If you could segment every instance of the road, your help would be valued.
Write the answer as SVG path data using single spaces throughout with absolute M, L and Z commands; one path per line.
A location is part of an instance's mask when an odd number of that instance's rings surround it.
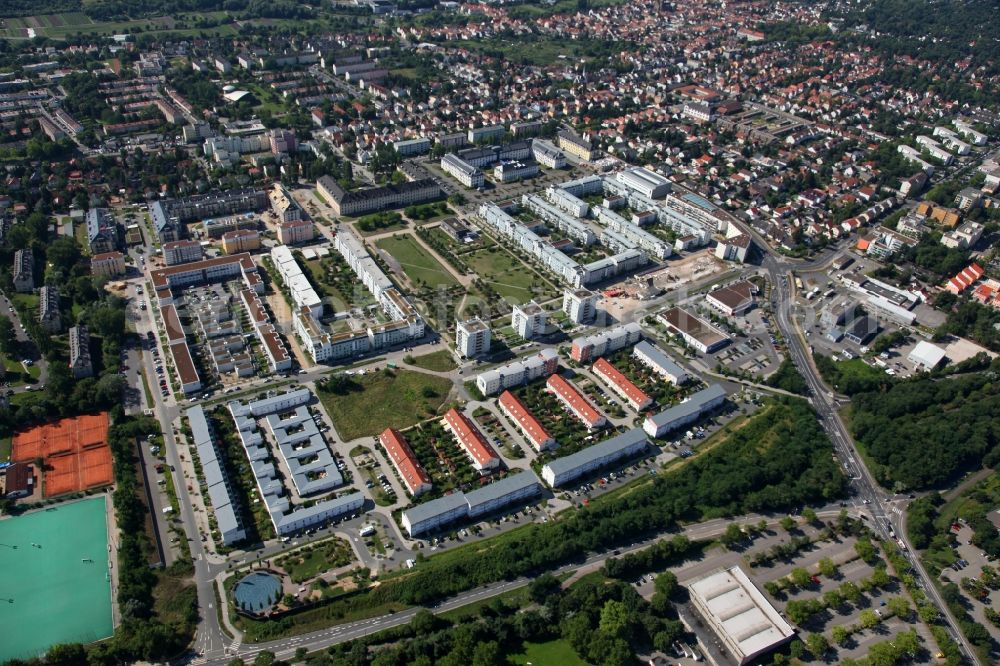
M 279 659 L 291 659 L 297 649 L 302 648 L 312 652 L 410 622 L 422 608 L 412 608 L 403 611 L 343 624 L 294 637 L 250 645 L 242 645 L 223 654 L 207 653 L 205 657 L 193 660 L 191 664 L 207 664 L 223 666 L 234 657 L 250 662 L 261 651 L 271 651 Z M 527 586 L 534 579 L 522 577 L 509 581 L 504 581 L 467 591 L 440 603 L 427 608 L 436 614 L 455 609 Z M 565 565 L 551 572 L 557 576 L 568 573 L 584 574 L 600 569 L 608 559 L 625 555 L 648 547 L 656 542 L 674 537 L 676 532 L 662 534 L 621 549 L 617 556 L 610 552 L 594 554 L 584 560 Z M 777 517 L 753 514 L 729 519 L 716 519 L 688 526 L 679 532 L 693 540 L 711 539 L 721 535 L 731 522 L 754 523 L 766 518 L 771 524 L 777 524 Z M 841 508 L 830 506 L 816 512 L 819 518 L 832 518 L 840 514 Z
M 979 664 L 977 655 L 962 633 L 919 559 L 911 555 L 913 550 L 906 534 L 904 522 L 905 502 L 897 504 L 876 482 L 867 468 L 838 412 L 838 406 L 833 395 L 820 377 L 802 333 L 792 318 L 794 303 L 794 284 L 789 274 L 791 270 L 812 270 L 829 261 L 832 257 L 818 257 L 807 263 L 783 261 L 768 253 L 764 257 L 763 265 L 772 283 L 771 304 L 780 331 L 786 340 L 790 357 L 809 385 L 812 395 L 810 399 L 822 425 L 832 442 L 838 458 L 849 475 L 853 494 L 865 504 L 873 517 L 875 530 L 884 538 L 891 538 L 894 534 L 906 547 L 904 553 L 916 573 L 917 582 L 934 602 L 947 620 L 952 636 L 961 647 L 965 657 L 973 663 Z

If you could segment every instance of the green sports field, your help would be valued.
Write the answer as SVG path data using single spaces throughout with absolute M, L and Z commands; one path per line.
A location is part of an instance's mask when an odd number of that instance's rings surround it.
M 90 642 L 108 637 L 113 634 L 105 498 L 101 496 L 6 519 L 0 521 L 0 635 L 0 663 L 16 657 L 25 658 L 41 654 L 52 644 L 68 642 Z

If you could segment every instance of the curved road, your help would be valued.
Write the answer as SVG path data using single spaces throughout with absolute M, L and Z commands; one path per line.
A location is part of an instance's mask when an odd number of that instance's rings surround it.
M 916 582 L 934 602 L 947 620 L 952 637 L 961 647 L 967 660 L 979 665 L 977 654 L 964 636 L 919 559 L 911 555 L 912 547 L 907 538 L 904 522 L 905 504 L 894 509 L 889 495 L 880 488 L 865 465 L 837 410 L 837 403 L 819 375 L 802 334 L 791 318 L 794 288 L 789 272 L 793 270 L 817 270 L 832 261 L 833 256 L 824 254 L 808 262 L 791 262 L 778 260 L 771 254 L 766 255 L 763 265 L 772 283 L 771 304 L 776 316 L 778 327 L 787 342 L 790 356 L 812 391 L 810 400 L 834 446 L 837 456 L 849 474 L 855 495 L 863 500 L 875 520 L 875 530 L 885 538 L 890 538 L 893 533 L 905 547 L 903 553 L 914 569 Z

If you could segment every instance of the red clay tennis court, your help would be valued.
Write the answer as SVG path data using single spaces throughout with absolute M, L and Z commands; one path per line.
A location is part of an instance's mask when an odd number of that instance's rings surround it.
M 113 479 L 112 460 L 107 438 L 109 425 L 108 414 L 104 413 L 63 419 L 15 434 L 12 444 L 12 459 L 17 462 L 42 458 L 44 462 L 44 495 L 48 497 L 110 484 Z

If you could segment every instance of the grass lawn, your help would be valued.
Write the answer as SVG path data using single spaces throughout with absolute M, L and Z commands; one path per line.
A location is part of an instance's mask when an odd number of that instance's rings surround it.
M 575 652 L 566 640 L 561 639 L 542 643 L 525 642 L 523 652 L 509 656 L 508 663 L 518 665 L 532 664 L 538 666 L 558 665 L 563 666 L 589 666 L 588 662 L 583 661 Z
M 509 301 L 520 303 L 530 300 L 534 296 L 532 286 L 545 290 L 548 286 L 530 269 L 506 252 L 498 248 L 480 250 L 462 255 L 463 259 L 474 272 L 494 289 L 500 296 Z
M 6 462 L 10 460 L 12 448 L 12 436 L 7 436 L 9 437 L 0 438 L 0 462 Z
M 354 559 L 353 552 L 350 546 L 344 539 L 335 538 L 315 544 L 311 544 L 282 557 L 275 562 L 287 571 L 293 582 L 300 583 L 310 579 L 327 570 L 350 564 Z
M 432 371 L 446 372 L 455 369 L 457 366 L 450 351 L 444 349 L 422 356 L 414 358 L 411 364 L 417 367 Z
M 402 235 L 397 237 L 386 238 L 378 241 L 377 246 L 392 256 L 400 265 L 412 282 L 424 284 L 431 287 L 443 286 L 450 287 L 457 284 L 457 280 L 410 235 Z
M 435 415 L 448 396 L 452 383 L 448 379 L 405 370 L 397 370 L 387 374 L 383 372 L 351 377 L 350 385 L 343 394 L 320 390 L 318 394 L 340 436 L 346 441 L 365 436 L 375 436 L 388 427 L 403 429 Z

